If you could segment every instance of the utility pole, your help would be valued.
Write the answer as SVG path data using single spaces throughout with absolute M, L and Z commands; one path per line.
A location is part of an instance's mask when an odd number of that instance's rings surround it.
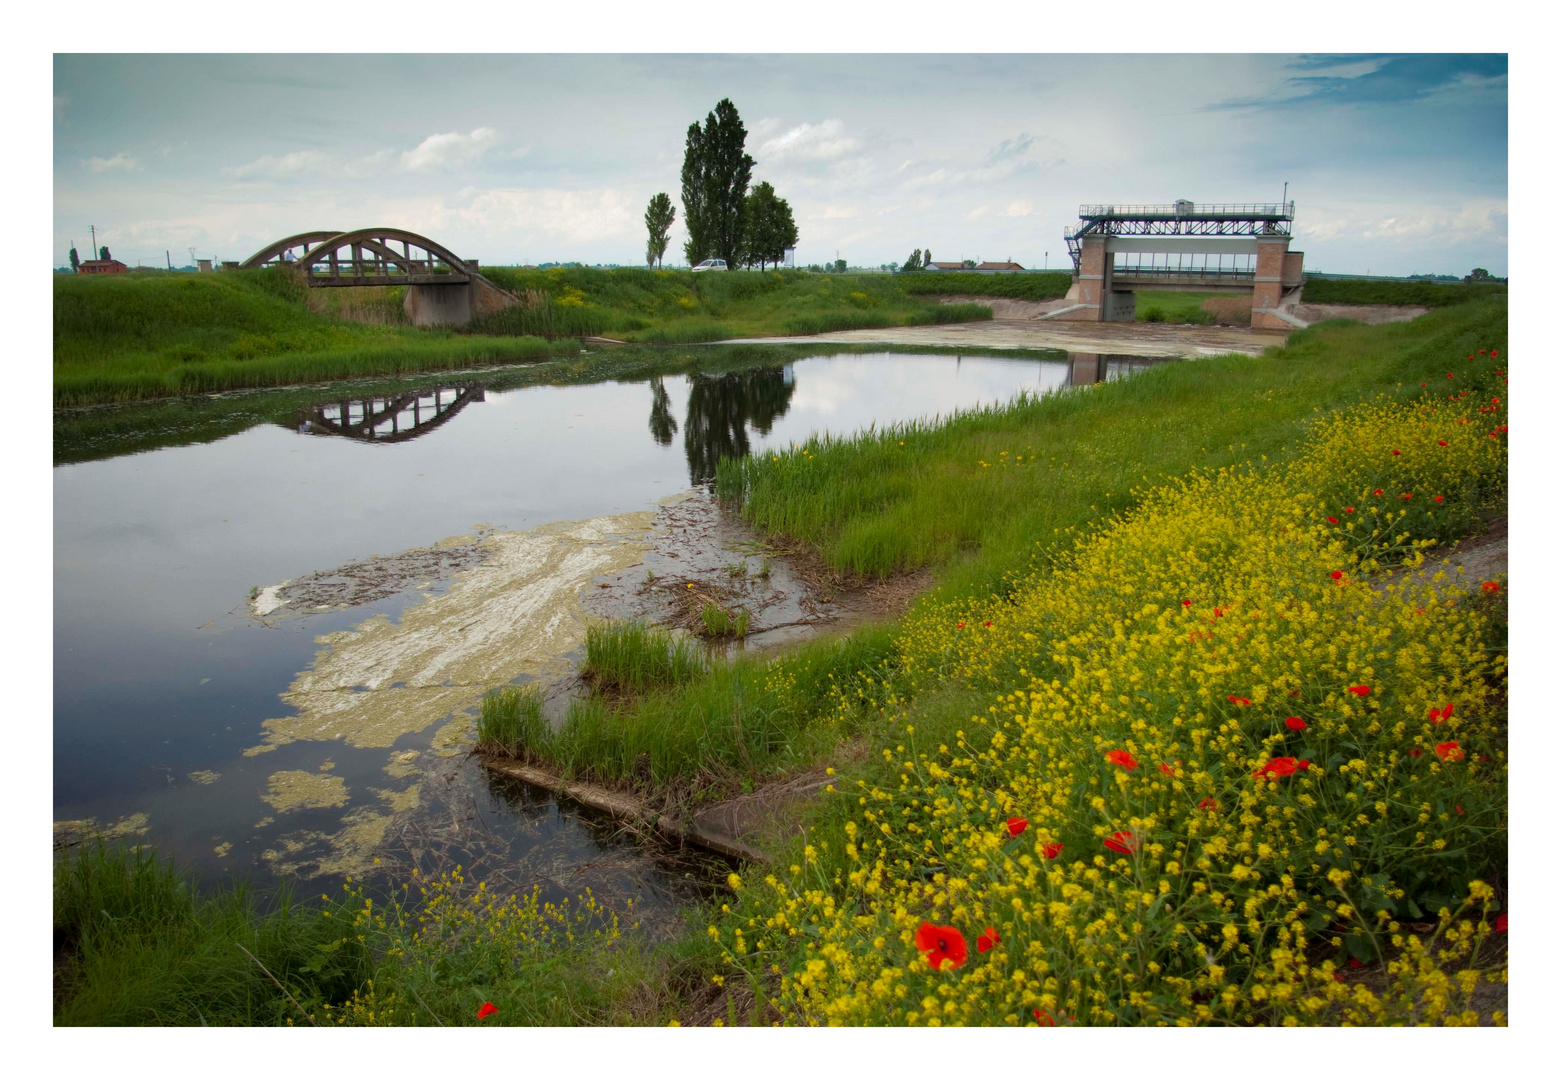
M 171 263 L 171 252 L 169 249 L 165 249 L 165 258 L 167 261 L 167 269 L 171 271 L 172 270 Z
M 91 231 L 93 243 L 92 248 L 92 253 L 91 257 L 94 259 L 99 259 L 99 250 L 96 243 L 95 234 L 95 225 L 89 226 Z
M 1287 201 L 1288 184 L 1287 180 L 1284 184 L 1281 206 L 1282 209 Z

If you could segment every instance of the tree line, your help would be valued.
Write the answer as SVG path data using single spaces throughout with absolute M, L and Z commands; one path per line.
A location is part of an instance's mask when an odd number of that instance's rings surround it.
M 681 175 L 684 224 L 688 237 L 683 251 L 691 267 L 709 258 L 722 258 L 729 267 L 780 264 L 787 249 L 797 246 L 798 233 L 788 201 L 777 196 L 772 184 L 762 181 L 750 187 L 755 160 L 745 152 L 746 131 L 734 103 L 723 98 L 701 124 L 697 121 L 689 126 Z M 647 264 L 661 265 L 677 210 L 667 192 L 653 195 L 644 214 L 648 233 Z

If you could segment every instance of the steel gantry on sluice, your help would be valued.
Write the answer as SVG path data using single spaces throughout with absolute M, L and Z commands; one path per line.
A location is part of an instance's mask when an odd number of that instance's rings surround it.
M 1135 317 L 1137 291 L 1180 290 L 1250 294 L 1254 328 L 1291 329 L 1300 323 L 1285 310 L 1299 300 L 1304 253 L 1289 251 L 1295 203 L 1199 204 L 1182 199 L 1169 204 L 1087 204 L 1079 206 L 1079 225 L 1065 229 L 1064 236 L 1074 267 L 1074 281 L 1067 298 L 1076 302 L 1053 315 L 1063 321 L 1129 321 Z

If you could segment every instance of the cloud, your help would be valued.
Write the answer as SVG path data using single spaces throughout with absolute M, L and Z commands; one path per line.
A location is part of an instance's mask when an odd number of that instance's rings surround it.
M 327 156 L 319 151 L 297 151 L 282 155 L 265 155 L 244 165 L 224 169 L 225 173 L 236 178 L 282 178 L 302 173 L 319 171 L 328 163 Z
M 1396 215 L 1367 223 L 1360 235 L 1365 239 L 1397 241 L 1434 237 L 1454 243 L 1479 238 L 1495 238 L 1504 244 L 1507 239 L 1508 205 L 1505 199 L 1460 204 L 1457 208 L 1432 210 L 1410 215 Z
M 1230 100 L 1209 106 L 1211 110 L 1250 107 L 1285 108 L 1323 104 L 1378 105 L 1419 101 L 1448 89 L 1461 88 L 1472 94 L 1485 89 L 1505 89 L 1508 66 L 1506 54 L 1422 54 L 1374 58 L 1368 69 L 1351 74 L 1305 75 L 1285 79 L 1285 88 L 1265 96 Z M 1330 55 L 1302 57 L 1288 65 L 1294 70 L 1316 70 L 1359 65 L 1363 57 Z
M 1004 161 L 1024 158 L 1037 141 L 1034 137 L 1022 132 L 1016 139 L 1003 140 L 991 149 L 987 155 L 987 161 L 993 165 Z
M 845 134 L 844 123 L 839 119 L 827 119 L 818 124 L 802 123 L 761 144 L 758 152 L 761 160 L 769 161 L 791 159 L 803 161 L 830 161 L 858 150 L 861 145 L 860 140 Z M 765 120 L 759 126 L 761 130 L 769 128 L 773 121 Z
M 139 168 L 139 161 L 122 151 L 111 158 L 94 157 L 83 160 L 83 166 L 93 172 L 104 172 L 116 170 L 133 170 Z
M 492 128 L 480 127 L 467 134 L 456 132 L 428 136 L 415 149 L 402 153 L 400 161 L 401 168 L 408 171 L 423 172 L 452 168 L 472 163 L 479 159 L 497 143 L 498 132 Z
M 484 235 L 519 233 L 531 244 L 545 243 L 560 246 L 607 241 L 638 242 L 643 239 L 642 209 L 636 196 L 614 189 L 585 190 L 500 188 L 484 190 L 476 194 L 466 208 L 445 212 L 444 218 L 479 228 Z

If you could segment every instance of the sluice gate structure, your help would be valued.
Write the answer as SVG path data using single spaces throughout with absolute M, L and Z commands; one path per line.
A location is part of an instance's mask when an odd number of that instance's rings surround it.
M 1080 205 L 1080 223 L 1063 231 L 1074 266 L 1074 280 L 1067 296 L 1073 303 L 1050 316 L 1063 321 L 1131 321 L 1136 315 L 1136 292 L 1176 290 L 1251 295 L 1253 328 L 1288 330 L 1304 325 L 1286 310 L 1299 301 L 1304 253 L 1290 250 L 1294 201 L 1275 204 L 1198 204 L 1183 200 L 1163 205 Z

